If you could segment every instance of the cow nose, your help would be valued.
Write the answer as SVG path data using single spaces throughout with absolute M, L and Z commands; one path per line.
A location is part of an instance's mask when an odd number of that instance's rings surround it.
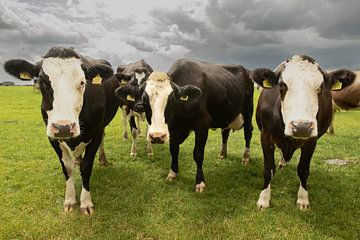
M 156 144 L 163 144 L 165 141 L 167 135 L 168 134 L 159 132 L 155 132 L 153 133 L 149 133 L 149 138 L 150 136 L 151 143 Z
M 53 133 L 55 138 L 63 139 L 65 138 L 69 138 L 73 137 L 75 131 L 76 123 L 75 123 L 68 121 L 59 121 L 55 123 L 52 123 L 51 125 L 51 129 Z
M 310 121 L 291 121 L 290 123 L 292 127 L 293 137 L 298 138 L 307 138 L 311 137 L 311 134 L 315 126 L 314 122 Z

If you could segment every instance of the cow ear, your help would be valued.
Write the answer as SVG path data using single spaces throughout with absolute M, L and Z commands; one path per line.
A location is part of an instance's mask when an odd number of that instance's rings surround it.
M 122 86 L 121 86 L 115 90 L 115 93 L 116 97 L 122 100 L 130 102 L 130 103 L 134 103 L 136 99 L 136 98 L 139 94 L 139 85 L 127 84 Z
M 86 79 L 91 82 L 91 83 L 96 85 L 101 84 L 102 84 L 103 81 L 109 78 L 113 75 L 113 69 L 109 66 L 102 64 L 98 64 L 90 67 L 86 65 L 83 64 L 82 67 L 85 73 Z
M 328 73 L 327 74 L 327 80 L 326 82 L 328 87 L 333 91 L 338 91 L 352 84 L 354 81 L 356 77 L 356 74 L 352 71 L 345 69 L 341 69 Z
M 178 101 L 182 102 L 186 102 L 191 101 L 196 99 L 202 95 L 202 93 L 201 89 L 193 85 L 184 85 L 186 86 L 179 87 L 177 88 L 177 92 L 176 96 Z
M 118 80 L 121 85 L 125 85 L 129 83 L 132 78 L 132 75 L 128 75 L 120 73 L 116 73 L 115 76 L 117 80 Z
M 122 66 L 118 66 L 117 69 L 117 73 L 122 73 L 124 70 L 125 69 L 125 65 L 120 65 Z
M 278 82 L 278 78 L 276 74 L 271 70 L 266 68 L 259 68 L 252 71 L 251 70 L 250 76 L 253 81 L 259 85 L 264 88 L 269 89 L 275 86 Z
M 41 63 L 33 64 L 21 59 L 12 59 L 14 60 L 9 60 L 5 62 L 4 67 L 5 71 L 9 74 L 21 80 L 25 81 L 29 81 L 33 79 L 34 77 L 38 77 L 40 69 L 40 64 Z

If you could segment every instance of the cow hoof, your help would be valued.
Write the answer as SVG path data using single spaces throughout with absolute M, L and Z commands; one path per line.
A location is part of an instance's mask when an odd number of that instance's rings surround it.
M 74 205 L 70 204 L 66 204 L 68 205 L 64 205 L 64 212 L 67 213 L 71 213 L 73 211 L 74 207 Z
M 132 157 L 136 157 L 137 155 L 137 153 L 131 152 L 130 155 Z
M 269 208 L 269 201 L 267 201 L 263 199 L 259 199 L 257 202 L 257 206 L 260 210 L 264 209 Z
M 300 210 L 304 211 L 308 209 L 310 204 L 309 203 L 308 194 L 307 190 L 306 190 L 300 186 L 299 188 L 297 201 L 296 203 Z
M 177 177 L 177 173 L 171 170 L 170 171 L 167 177 L 166 176 L 166 181 L 172 182 L 170 181 L 172 181 Z
M 198 184 L 196 184 L 195 189 L 195 191 L 200 193 L 203 192 L 206 186 L 204 182 L 202 181 Z
M 243 157 L 242 162 L 243 165 L 248 165 L 250 159 L 249 155 L 248 157 Z
M 227 154 L 222 152 L 220 152 L 219 157 L 221 160 L 224 159 L 226 159 L 227 158 Z
M 80 208 L 82 214 L 85 215 L 92 215 L 94 212 L 94 207 L 83 207 L 85 208 Z
M 310 206 L 309 202 L 303 201 L 301 201 L 297 200 L 297 204 L 298 208 L 302 211 L 304 211 L 308 210 Z
M 151 153 L 147 153 L 148 158 L 149 157 L 152 157 L 154 155 L 153 152 L 149 152 Z

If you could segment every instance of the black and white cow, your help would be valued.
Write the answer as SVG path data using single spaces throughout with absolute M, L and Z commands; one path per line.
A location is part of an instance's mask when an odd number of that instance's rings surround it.
M 118 99 L 121 103 L 120 106 L 122 110 L 122 119 L 124 132 L 123 133 L 123 137 L 125 140 L 128 139 L 127 124 L 128 119 L 131 131 L 132 143 L 130 155 L 135 157 L 137 154 L 137 145 L 136 140 L 137 136 L 141 134 L 140 123 L 140 119 L 144 120 L 143 114 L 137 113 L 132 110 L 136 101 L 130 97 L 126 99 Z M 145 82 L 153 71 L 150 65 L 143 60 L 137 62 L 125 65 L 119 66 L 117 69 L 117 73 L 123 74 L 126 76 L 131 76 L 131 78 L 124 79 L 120 82 L 122 86 L 129 84 L 129 80 L 134 79 L 130 83 L 136 87 Z M 152 156 L 153 152 L 152 147 L 150 142 L 147 142 L 147 152 L 148 156 Z M 138 121 L 136 125 L 135 119 Z
M 202 166 L 204 155 L 204 150 L 208 135 L 209 128 L 222 128 L 223 141 L 222 154 L 226 154 L 226 146 L 230 129 L 237 130 L 244 127 L 246 145 L 243 162 L 248 162 L 250 155 L 250 142 L 252 135 L 252 126 L 251 122 L 253 110 L 253 83 L 249 77 L 248 72 L 240 65 L 217 65 L 189 59 L 180 59 L 174 63 L 168 74 L 164 72 L 153 72 L 145 83 L 137 91 L 128 87 L 121 87 L 116 91 L 116 95 L 123 99 L 130 95 L 137 96 L 141 100 L 136 104 L 134 110 L 140 112 L 145 112 L 149 127 L 147 135 L 147 140 L 153 143 L 165 143 L 170 141 L 170 150 L 172 161 L 167 180 L 173 180 L 179 172 L 178 163 L 179 146 L 188 136 L 192 129 L 195 133 L 195 144 L 193 152 L 193 157 L 197 165 L 196 182 L 195 190 L 201 193 L 205 187 L 205 183 Z
M 93 214 L 94 206 L 90 193 L 90 178 L 92 171 L 94 158 L 101 142 L 105 126 L 110 122 L 117 112 L 119 102 L 115 96 L 114 92 L 120 85 L 119 80 L 113 75 L 113 71 L 106 61 L 92 59 L 82 56 L 70 48 L 55 48 L 50 49 L 42 59 L 34 64 L 20 59 L 10 60 L 5 63 L 4 68 L 10 74 L 22 80 L 29 80 L 35 77 L 39 79 L 40 90 L 42 95 L 41 111 L 46 127 L 46 133 L 52 146 L 58 155 L 66 181 L 66 188 L 64 206 L 64 212 L 71 212 L 77 201 L 73 175 L 75 164 L 75 159 L 80 157 L 85 149 L 84 157 L 79 165 L 83 183 L 80 198 L 80 207 L 83 214 Z
M 274 151 L 276 146 L 281 149 L 283 156 L 281 162 L 284 163 L 289 161 L 293 155 L 294 151 L 299 148 L 301 149 L 301 155 L 297 168 L 297 172 L 300 179 L 300 185 L 297 198 L 297 204 L 300 209 L 307 209 L 309 205 L 308 193 L 306 185 L 310 167 L 310 162 L 316 146 L 317 141 L 326 131 L 331 121 L 332 107 L 330 90 L 338 90 L 352 83 L 355 77 L 355 73 L 344 69 L 329 73 L 325 73 L 313 59 L 307 56 L 301 55 L 296 55 L 280 64 L 274 71 L 262 68 L 253 70 L 250 77 L 264 89 L 259 98 L 256 114 L 256 119 L 258 126 L 261 131 L 261 139 L 264 161 L 263 176 L 264 174 L 264 184 L 257 203 L 259 208 L 265 208 L 269 207 L 270 197 L 270 182 L 275 173 Z

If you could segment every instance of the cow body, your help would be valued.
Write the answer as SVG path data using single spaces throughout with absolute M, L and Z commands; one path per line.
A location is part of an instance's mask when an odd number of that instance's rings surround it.
M 166 180 L 173 180 L 179 172 L 178 163 L 179 146 L 188 136 L 193 129 L 195 136 L 195 144 L 193 152 L 193 157 L 197 165 L 196 182 L 195 190 L 199 192 L 204 191 L 205 183 L 202 167 L 204 156 L 204 150 L 208 135 L 209 128 L 221 128 L 223 136 L 222 154 L 226 154 L 226 145 L 230 129 L 239 129 L 244 127 L 246 146 L 244 157 L 246 163 L 249 159 L 249 152 L 252 129 L 251 121 L 253 110 L 253 84 L 244 68 L 238 65 L 217 65 L 189 59 L 180 59 L 174 63 L 168 74 L 161 72 L 153 72 L 147 81 L 142 87 L 139 94 L 141 99 L 135 107 L 135 111 L 145 111 L 149 127 L 147 139 L 153 143 L 161 143 L 170 142 L 170 151 L 172 159 L 170 171 Z M 128 90 L 123 89 L 117 92 L 120 96 L 124 93 L 128 93 Z
M 312 58 L 301 55 L 296 55 L 279 65 L 274 72 L 267 69 L 256 69 L 251 74 L 254 81 L 265 88 L 261 93 L 256 112 L 256 118 L 257 124 L 261 132 L 261 139 L 264 161 L 264 184 L 257 203 L 260 208 L 265 208 L 269 207 L 270 195 L 270 182 L 275 173 L 275 169 L 274 151 L 277 146 L 281 150 L 283 158 L 281 162 L 284 164 L 290 160 L 295 150 L 301 148 L 301 154 L 297 170 L 300 181 L 297 203 L 300 209 L 307 209 L 309 205 L 308 194 L 306 185 L 310 167 L 310 162 L 316 146 L 317 141 L 326 131 L 330 123 L 332 111 L 330 90 L 336 81 L 341 81 L 345 87 L 353 77 L 350 71 L 344 70 L 331 74 L 326 74 Z
M 353 83 L 349 86 L 345 88 L 340 91 L 331 91 L 331 93 L 333 101 L 333 114 L 335 114 L 336 109 L 350 110 L 351 109 L 359 109 L 360 107 L 360 71 L 355 71 L 356 77 Z M 329 128 L 329 133 L 333 134 L 334 133 L 333 122 L 332 120 L 330 127 Z
M 47 130 L 49 141 L 59 158 L 66 181 L 66 188 L 64 206 L 66 212 L 72 211 L 76 201 L 76 193 L 73 178 L 76 159 L 80 159 L 80 170 L 83 182 L 80 198 L 81 203 L 80 207 L 83 214 L 92 214 L 94 210 L 90 192 L 90 179 L 95 155 L 102 140 L 105 126 L 108 125 L 117 112 L 119 102 L 114 94 L 116 88 L 120 86 L 119 80 L 114 75 L 109 63 L 104 60 L 97 60 L 83 57 L 72 49 L 60 48 L 52 48 L 38 63 L 32 64 L 23 60 L 10 60 L 5 63 L 5 70 L 12 75 L 23 80 L 28 80 L 34 77 L 38 77 L 42 98 L 41 111 Z
M 132 143 L 130 155 L 135 157 L 137 154 L 137 145 L 136 140 L 137 136 L 141 134 L 140 120 L 144 120 L 144 116 L 138 113 L 135 113 L 133 110 L 135 99 L 119 99 L 122 112 L 123 133 L 123 137 L 125 140 L 128 138 L 127 123 L 129 121 L 130 128 L 132 140 Z M 143 59 L 137 62 L 125 65 L 119 66 L 116 72 L 124 74 L 128 76 L 131 76 L 134 81 L 131 83 L 137 86 L 144 83 L 148 79 L 149 75 L 153 70 L 149 64 L 148 64 Z M 148 156 L 153 155 L 152 147 L 150 142 L 147 142 L 147 152 Z M 123 85 L 130 83 L 127 80 L 121 81 Z M 138 121 L 136 125 L 135 119 Z

